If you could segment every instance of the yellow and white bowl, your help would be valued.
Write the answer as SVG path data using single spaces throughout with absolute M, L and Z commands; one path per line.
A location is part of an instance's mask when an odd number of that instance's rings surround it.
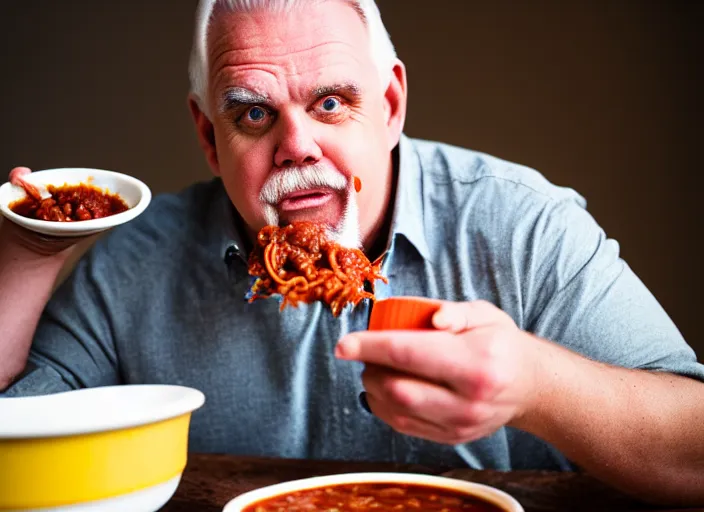
M 155 512 L 171 498 L 179 484 L 187 460 L 189 427 L 192 412 L 204 404 L 204 395 L 199 391 L 188 387 L 165 385 L 130 385 L 93 388 L 35 397 L 0 399 L 0 512 Z

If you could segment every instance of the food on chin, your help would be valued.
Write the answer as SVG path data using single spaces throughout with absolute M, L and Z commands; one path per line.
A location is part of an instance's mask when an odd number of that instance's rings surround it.
M 374 300 L 374 282 L 378 280 L 387 281 L 381 274 L 380 263 L 372 264 L 360 249 L 346 248 L 328 238 L 326 225 L 304 221 L 293 223 L 284 227 L 266 226 L 258 233 L 257 242 L 249 257 L 249 274 L 256 279 L 247 295 L 249 302 L 275 295 L 282 296 L 281 311 L 288 305 L 296 307 L 300 302 L 311 303 L 321 300 L 331 311 L 336 318 L 347 304 L 355 306 L 364 299 Z
M 288 305 L 295 307 L 300 303 L 323 302 L 336 318 L 349 303 L 355 308 L 363 299 L 375 300 L 374 285 L 376 280 L 389 281 L 381 275 L 380 262 L 372 264 L 361 250 L 342 246 L 328 237 L 328 227 L 321 223 L 301 221 L 292 223 L 284 227 L 266 226 L 258 233 L 256 245 L 250 255 L 248 265 L 253 283 L 245 297 L 249 302 L 277 295 L 282 298 L 280 311 Z M 356 193 L 360 192 L 363 183 L 354 175 L 352 184 Z
M 86 183 L 75 185 L 54 186 L 50 185 L 46 187 L 51 196 L 44 199 L 38 189 L 23 179 L 20 184 L 24 187 L 27 195 L 23 198 L 9 204 L 9 208 L 15 213 L 27 218 L 46 221 L 65 222 L 72 222 L 103 218 L 123 212 L 129 209 L 128 205 L 116 194 L 108 193 L 93 185 Z
M 402 510 L 417 510 L 425 512 L 432 512 L 436 511 L 453 512 L 471 511 L 476 512 L 501 512 L 505 509 L 481 499 L 448 489 L 416 484 L 341 484 L 287 493 L 255 503 L 245 508 L 242 512 L 272 512 L 279 511 L 296 512 L 300 511 L 319 512 L 335 511 L 340 512 L 386 512 Z

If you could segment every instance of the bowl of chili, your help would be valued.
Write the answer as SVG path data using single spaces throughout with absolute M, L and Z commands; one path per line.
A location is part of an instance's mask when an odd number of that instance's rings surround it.
M 34 511 L 89 512 L 154 512 L 164 505 L 173 495 L 178 486 L 187 461 L 188 437 L 192 413 L 204 404 L 204 394 L 193 388 L 174 385 L 119 385 L 82 389 L 40 396 L 2 398 L 0 404 L 0 510 L 8 512 Z
M 29 186 L 23 187 L 8 182 L 0 186 L 0 212 L 9 220 L 27 229 L 45 235 L 64 237 L 78 237 L 92 235 L 130 221 L 140 215 L 150 203 L 152 195 L 148 186 L 134 177 L 113 171 L 85 168 L 58 168 L 33 172 L 24 179 Z M 52 197 L 40 198 L 27 192 L 33 188 L 48 192 Z
M 247 492 L 236 497 L 226 504 L 222 512 L 277 512 L 283 510 L 290 512 L 387 512 L 401 510 L 417 510 L 425 512 L 524 512 L 519 502 L 505 492 L 489 486 L 452 478 L 411 473 L 368 472 L 321 476 L 280 483 Z

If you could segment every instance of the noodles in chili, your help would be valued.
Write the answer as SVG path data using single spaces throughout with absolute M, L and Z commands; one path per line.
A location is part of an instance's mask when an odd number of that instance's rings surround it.
M 361 250 L 347 248 L 327 238 L 325 225 L 309 222 L 296 222 L 284 227 L 266 226 L 258 234 L 257 243 L 249 258 L 249 274 L 257 278 L 248 295 L 249 302 L 277 294 L 283 297 L 281 310 L 288 305 L 296 306 L 300 303 L 324 302 L 337 317 L 347 304 L 355 306 L 364 299 L 374 299 L 374 283 L 377 279 L 387 282 L 380 272 L 380 263 L 372 264 Z

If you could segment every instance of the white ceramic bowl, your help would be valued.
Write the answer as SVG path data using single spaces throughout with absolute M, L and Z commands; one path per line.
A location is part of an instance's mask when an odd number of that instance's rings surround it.
M 30 183 L 40 185 L 76 185 L 82 183 L 89 183 L 109 192 L 119 195 L 129 207 L 127 211 L 103 218 L 72 222 L 57 222 L 32 219 L 16 214 L 9 208 L 9 204 L 26 196 L 25 190 L 8 182 L 0 186 L 0 212 L 10 221 L 40 234 L 63 237 L 77 237 L 95 234 L 132 220 L 141 214 L 151 201 L 152 194 L 147 185 L 135 178 L 118 172 L 86 168 L 60 168 L 33 172 L 24 179 Z
M 187 461 L 188 437 L 191 413 L 204 404 L 204 393 L 188 387 L 165 385 L 126 385 L 92 388 L 41 396 L 0 399 L 0 511 L 10 512 L 156 512 L 171 498 L 178 486 Z
M 287 493 L 333 485 L 359 483 L 380 483 L 415 484 L 434 487 L 464 493 L 471 497 L 483 500 L 499 507 L 507 512 L 525 512 L 519 502 L 505 492 L 489 486 L 452 478 L 412 473 L 367 472 L 369 473 L 352 473 L 315 477 L 286 482 L 265 487 L 244 493 L 228 502 L 222 512 L 240 512 L 255 503 Z

